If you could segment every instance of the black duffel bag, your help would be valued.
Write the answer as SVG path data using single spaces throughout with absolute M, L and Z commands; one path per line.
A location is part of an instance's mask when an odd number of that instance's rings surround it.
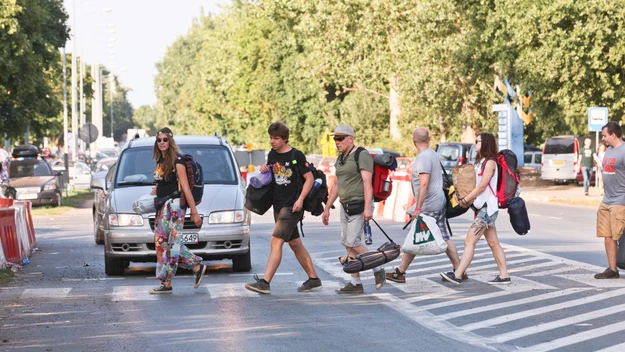
M 525 203 L 523 199 L 518 197 L 511 201 L 508 207 L 508 212 L 511 224 L 515 232 L 520 235 L 524 235 L 528 233 L 531 227 Z
M 260 188 L 256 188 L 250 185 L 247 189 L 246 196 L 245 207 L 249 210 L 257 214 L 262 215 L 273 205 L 272 186 L 272 182 L 268 185 Z

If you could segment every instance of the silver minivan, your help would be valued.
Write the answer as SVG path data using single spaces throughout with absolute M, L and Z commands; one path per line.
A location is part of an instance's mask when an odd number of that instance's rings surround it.
M 207 260 L 232 259 L 234 271 L 244 272 L 251 270 L 250 249 L 250 214 L 244 206 L 245 198 L 245 185 L 235 160 L 233 151 L 227 142 L 220 136 L 177 136 L 176 141 L 183 153 L 192 155 L 196 161 L 202 165 L 204 177 L 204 193 L 202 201 L 197 207 L 200 215 L 204 217 L 203 225 L 199 228 L 186 216 L 182 233 L 188 238 L 187 246 L 192 252 Z M 118 161 L 108 172 L 105 178 L 95 177 L 91 184 L 91 188 L 96 190 L 94 209 L 94 228 L 96 243 L 102 235 L 104 242 L 104 266 L 106 275 L 122 275 L 130 262 L 155 262 L 156 258 L 154 239 L 154 214 L 136 214 L 132 208 L 132 203 L 143 195 L 149 194 L 155 184 L 153 176 L 155 165 L 152 156 L 155 137 L 130 140 L 119 157 Z
M 587 136 L 562 135 L 564 136 L 556 136 L 548 139 L 544 146 L 542 158 L 541 179 L 557 182 L 576 182 L 577 176 L 576 167 L 579 154 L 580 144 L 583 144 L 583 140 Z

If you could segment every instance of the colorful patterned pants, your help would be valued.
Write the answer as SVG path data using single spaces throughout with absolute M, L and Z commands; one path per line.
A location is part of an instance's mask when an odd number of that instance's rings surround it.
M 185 269 L 191 269 L 196 265 L 200 264 L 203 259 L 191 253 L 187 247 L 182 242 L 182 238 L 177 235 L 182 234 L 186 209 L 180 208 L 180 199 L 171 199 L 166 202 L 162 208 L 157 214 L 155 221 L 155 242 L 157 258 L 156 279 L 163 281 L 171 281 L 175 275 L 176 271 L 179 266 Z

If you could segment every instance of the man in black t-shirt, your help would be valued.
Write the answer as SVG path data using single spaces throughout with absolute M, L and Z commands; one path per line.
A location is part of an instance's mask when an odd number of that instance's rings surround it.
M 256 282 L 244 286 L 249 290 L 265 294 L 270 293 L 270 282 L 278 268 L 282 258 L 282 247 L 286 241 L 309 277 L 302 285 L 297 288 L 300 292 L 309 291 L 321 288 L 321 282 L 316 273 L 310 256 L 303 244 L 296 225 L 303 217 L 303 203 L 305 198 L 311 190 L 314 181 L 304 154 L 300 151 L 288 145 L 289 131 L 288 127 L 281 122 L 273 122 L 268 129 L 272 149 L 268 156 L 267 164 L 260 167 L 261 173 L 272 171 L 273 175 L 272 190 L 275 227 L 272 235 L 270 252 L 263 280 L 255 276 Z

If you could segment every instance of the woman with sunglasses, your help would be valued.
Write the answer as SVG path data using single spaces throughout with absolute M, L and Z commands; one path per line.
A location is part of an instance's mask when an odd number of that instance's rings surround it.
M 455 272 L 440 273 L 443 279 L 455 284 L 462 284 L 461 276 L 467 269 L 474 257 L 475 246 L 483 233 L 490 247 L 499 270 L 499 275 L 493 280 L 487 282 L 491 284 L 510 284 L 511 281 L 507 271 L 507 265 L 504 252 L 499 242 L 495 224 L 498 213 L 498 200 L 495 193 L 497 186 L 497 165 L 496 160 L 498 152 L 497 142 L 491 133 L 480 133 L 477 137 L 475 144 L 475 149 L 477 153 L 477 162 L 474 166 L 476 177 L 476 186 L 468 195 L 458 200 L 459 204 L 465 208 L 472 206 L 475 212 L 475 217 L 466 237 L 464 251 L 459 266 L 455 268 Z
M 199 215 L 186 175 L 186 166 L 181 153 L 173 137 L 173 132 L 166 127 L 158 131 L 153 149 L 153 157 L 157 164 L 154 174 L 156 186 L 151 193 L 159 197 L 170 197 L 161 208 L 157 209 L 155 221 L 155 243 L 157 258 L 156 278 L 162 281 L 157 288 L 151 290 L 150 294 L 165 294 L 172 293 L 171 281 L 175 275 L 178 267 L 192 270 L 195 278 L 194 288 L 199 287 L 203 275 L 206 269 L 205 265 L 201 264 L 202 258 L 193 254 L 182 242 L 182 231 L 187 207 L 190 208 L 191 219 L 198 228 L 202 226 L 202 219 Z M 180 193 L 184 193 L 184 200 L 180 198 Z

